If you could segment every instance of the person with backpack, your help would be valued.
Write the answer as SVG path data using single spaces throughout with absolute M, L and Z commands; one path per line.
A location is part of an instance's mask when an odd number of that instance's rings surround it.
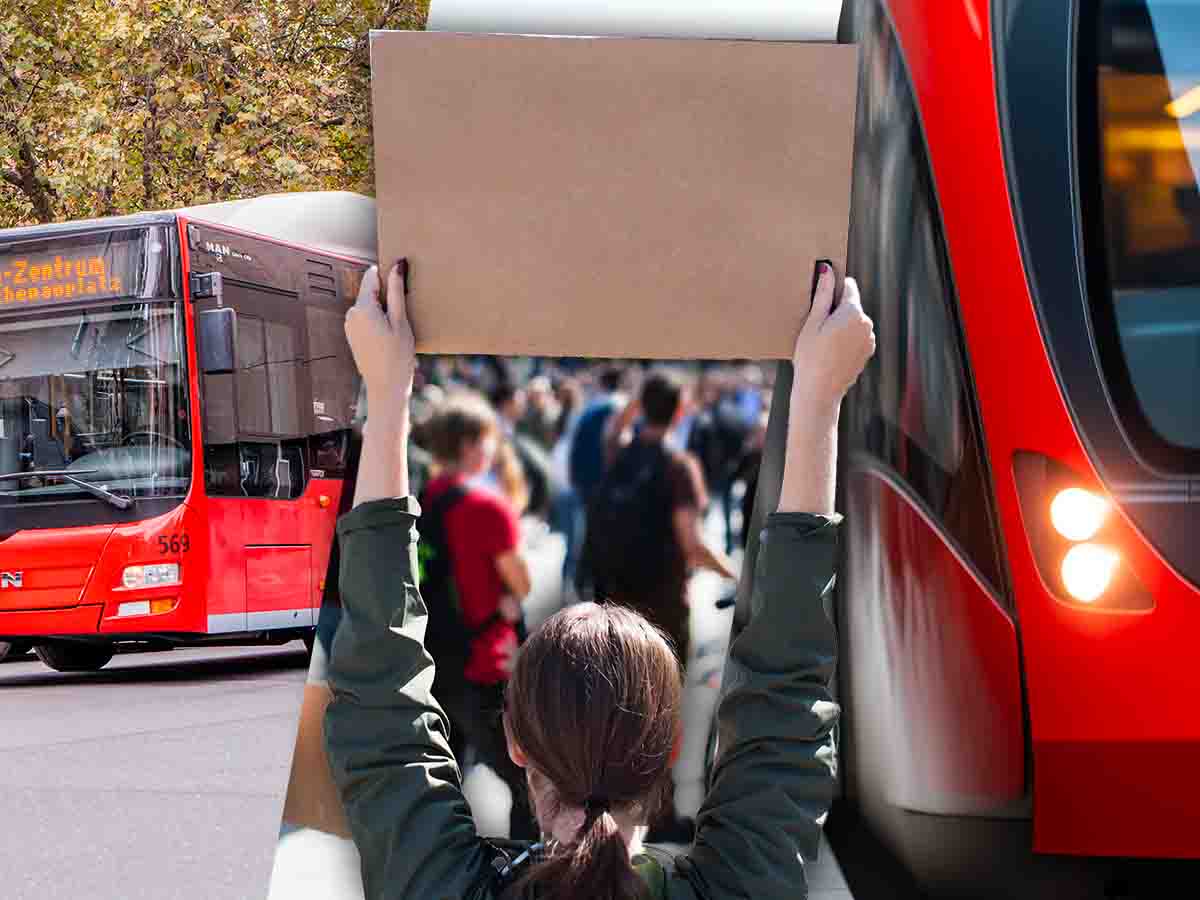
M 837 637 L 825 605 L 833 586 L 840 517 L 834 512 L 837 424 L 841 400 L 875 350 L 873 329 L 850 278 L 835 310 L 833 273 L 825 269 L 797 344 L 779 507 L 767 518 L 749 589 L 743 627 L 731 642 L 718 708 L 720 738 L 715 765 L 690 847 L 675 855 L 641 846 L 641 835 L 661 796 L 679 747 L 682 683 L 680 666 L 666 638 L 637 613 L 615 605 L 578 604 L 556 613 L 533 632 L 519 654 L 504 695 L 502 725 L 509 755 L 523 770 L 541 834 L 534 843 L 486 839 L 478 834 L 461 789 L 461 775 L 448 738 L 450 726 L 434 692 L 435 664 L 423 645 L 430 617 L 416 574 L 420 509 L 410 496 L 403 453 L 415 342 L 406 317 L 402 270 L 389 275 L 386 313 L 380 304 L 378 275 L 373 268 L 364 278 L 358 302 L 347 316 L 346 332 L 372 401 L 352 511 L 340 520 L 342 617 L 330 661 L 331 702 L 325 713 L 325 745 L 360 857 L 366 900 L 728 900 L 801 900 L 807 895 L 806 862 L 814 859 L 836 786 L 835 726 L 840 712 L 828 689 L 837 657 Z
M 670 370 L 652 370 L 643 381 L 638 397 L 611 419 L 605 438 L 606 472 L 588 507 L 584 555 L 594 576 L 595 598 L 632 607 L 670 635 L 681 663 L 687 665 L 689 646 L 689 623 L 687 586 L 691 570 L 702 567 L 729 579 L 737 577 L 728 558 L 706 545 L 701 532 L 703 512 L 708 506 L 705 479 L 694 455 L 669 448 L 666 438 L 682 413 L 683 386 Z M 639 416 L 642 420 L 635 436 L 633 427 Z
M 517 515 L 503 495 L 479 486 L 473 481 L 493 464 L 499 435 L 495 413 L 481 397 L 464 394 L 451 397 L 433 414 L 425 429 L 437 473 L 421 494 L 423 546 L 418 558 L 421 588 L 429 615 L 424 643 L 438 665 L 433 691 L 450 718 L 452 747 L 460 758 L 467 745 L 508 785 L 514 797 L 509 821 L 511 837 L 532 837 L 537 834 L 528 805 L 523 775 L 508 755 L 499 719 L 503 693 L 524 628 L 519 602 L 530 592 L 530 574 L 519 548 L 520 535 Z
M 584 556 L 593 572 L 596 600 L 632 608 L 668 635 L 682 666 L 688 666 L 690 643 L 690 610 L 688 586 L 692 570 L 704 568 L 730 579 L 737 577 L 729 560 L 704 542 L 701 520 L 708 505 L 705 482 L 699 462 L 692 454 L 669 447 L 668 436 L 683 413 L 683 385 L 668 369 L 652 370 L 643 382 L 638 396 L 613 418 L 606 435 L 607 471 L 589 506 Z M 673 790 L 666 793 L 660 817 L 654 821 L 648 840 L 685 842 L 691 839 L 691 825 L 676 815 Z M 633 425 L 641 418 L 635 435 Z

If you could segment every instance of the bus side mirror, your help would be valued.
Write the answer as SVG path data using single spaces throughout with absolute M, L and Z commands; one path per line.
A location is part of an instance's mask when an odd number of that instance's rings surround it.
M 197 316 L 197 346 L 200 371 L 204 375 L 229 374 L 236 372 L 236 310 L 227 307 L 199 312 Z

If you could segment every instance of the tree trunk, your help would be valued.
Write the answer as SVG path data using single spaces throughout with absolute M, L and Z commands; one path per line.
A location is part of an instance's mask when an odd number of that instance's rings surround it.
M 12 185 L 22 192 L 33 207 L 34 213 L 40 223 L 47 223 L 53 220 L 54 212 L 51 200 L 51 190 L 38 177 L 36 159 L 27 141 L 22 140 L 20 147 L 16 170 L 0 170 L 0 178 Z

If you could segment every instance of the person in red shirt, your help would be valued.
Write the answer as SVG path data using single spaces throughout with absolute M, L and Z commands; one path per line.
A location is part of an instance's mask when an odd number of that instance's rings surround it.
M 531 588 L 529 569 L 520 551 L 519 519 L 510 502 L 503 494 L 478 485 L 476 480 L 490 469 L 496 454 L 500 431 L 495 413 L 481 397 L 465 394 L 451 397 L 433 414 L 426 431 L 436 473 L 427 485 L 420 501 L 423 509 L 430 512 L 446 492 L 454 489 L 456 497 L 443 513 L 441 522 L 464 628 L 471 632 L 463 672 L 438 672 L 436 692 L 458 735 L 456 743 L 472 745 L 481 760 L 507 783 L 513 795 L 509 838 L 532 839 L 538 834 L 529 805 L 524 775 L 508 755 L 501 720 L 504 687 L 511 673 L 517 648 L 522 602 Z

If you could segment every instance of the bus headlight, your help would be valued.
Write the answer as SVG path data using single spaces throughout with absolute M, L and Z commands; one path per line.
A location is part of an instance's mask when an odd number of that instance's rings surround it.
M 160 564 L 132 566 L 125 568 L 122 577 L 122 583 L 125 588 L 132 589 L 147 588 L 179 584 L 180 578 L 180 569 L 177 563 Z
M 1018 451 L 1013 460 L 1023 525 L 1041 578 L 1057 600 L 1070 605 L 1098 610 L 1140 612 L 1155 608 L 1154 599 L 1131 568 L 1121 551 L 1122 540 L 1129 540 L 1128 529 L 1121 529 L 1120 517 L 1112 515 L 1112 503 L 1097 493 L 1079 487 L 1080 478 L 1066 466 L 1039 454 Z
M 1092 603 L 1101 597 L 1110 586 L 1121 560 L 1119 554 L 1109 548 L 1089 543 L 1083 543 L 1073 547 L 1066 553 L 1061 566 L 1061 573 L 1064 585 L 1071 596 L 1083 603 Z
M 1089 491 L 1078 488 L 1067 488 L 1057 493 L 1050 506 L 1051 520 L 1058 533 L 1068 540 L 1076 542 L 1089 541 L 1098 533 L 1108 516 L 1110 507 L 1106 500 Z

